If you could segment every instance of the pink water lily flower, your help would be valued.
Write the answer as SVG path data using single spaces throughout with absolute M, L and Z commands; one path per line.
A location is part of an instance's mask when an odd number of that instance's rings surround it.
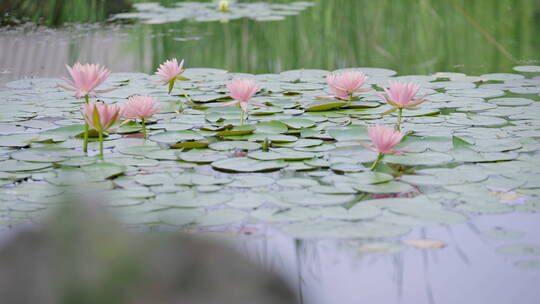
M 157 101 L 154 97 L 148 96 L 131 96 L 128 100 L 122 107 L 121 116 L 127 119 L 145 119 L 150 117 L 159 112 L 160 107 Z
M 376 92 L 377 95 L 388 103 L 396 108 L 403 109 L 401 108 L 413 109 L 417 105 L 423 102 L 426 95 L 418 99 L 414 100 L 413 99 L 421 88 L 419 84 L 395 81 L 389 83 L 389 88 L 383 88 L 386 94 L 386 96 L 380 93 Z
M 111 105 L 105 104 L 101 102 L 89 102 L 88 104 L 84 104 L 84 117 L 87 123 L 93 128 L 97 131 L 101 133 L 109 129 L 111 125 L 115 123 L 120 113 L 120 107 L 116 105 Z
M 161 80 L 160 81 L 165 83 L 170 82 L 174 80 L 184 72 L 183 66 L 184 62 L 184 60 L 182 60 L 179 64 L 176 58 L 173 58 L 173 59 L 165 61 L 164 63 L 160 65 L 156 73 L 154 74 L 161 76 Z
M 227 85 L 227 89 L 228 87 L 230 97 L 234 99 L 233 101 L 223 103 L 219 106 L 228 106 L 236 104 L 239 104 L 243 112 L 247 112 L 248 108 L 248 104 L 251 104 L 259 106 L 263 106 L 265 105 L 251 100 L 251 99 L 260 89 L 260 87 L 255 81 L 247 79 L 239 79 L 231 81 Z
M 370 88 L 362 89 L 360 88 L 367 82 L 368 78 L 364 73 L 357 71 L 348 71 L 337 74 L 331 74 L 327 76 L 327 82 L 330 88 L 337 98 L 345 100 L 351 99 L 354 92 L 366 91 Z
M 392 149 L 395 145 L 399 144 L 404 136 L 404 134 L 389 127 L 379 124 L 368 126 L 368 134 L 374 146 L 371 146 L 361 143 L 361 145 L 368 149 L 381 154 L 394 154 L 399 153 L 405 151 L 404 149 Z
M 74 95 L 78 98 L 88 96 L 91 92 L 102 93 L 112 91 L 110 90 L 103 90 L 99 91 L 94 89 L 103 84 L 112 72 L 104 67 L 97 64 L 81 64 L 77 62 L 71 67 L 66 65 L 68 71 L 72 79 L 68 79 L 64 77 L 62 78 L 69 86 L 58 85 L 65 89 L 78 92 Z

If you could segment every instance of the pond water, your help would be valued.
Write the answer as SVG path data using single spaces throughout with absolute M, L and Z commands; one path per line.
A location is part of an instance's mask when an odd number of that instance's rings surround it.
M 0 149 L 0 223 L 6 232 L 13 226 L 34 221 L 55 207 L 65 187 L 86 181 L 85 189 L 101 192 L 125 226 L 214 234 L 237 243 L 239 250 L 264 267 L 283 274 L 299 294 L 300 303 L 484 303 L 539 303 L 540 259 L 540 164 L 538 160 L 540 115 L 540 60 L 539 5 L 534 1 L 420 1 L 415 3 L 353 0 L 301 2 L 274 1 L 274 6 L 243 0 L 254 6 L 237 7 L 224 16 L 196 3 L 163 1 L 159 4 L 133 4 L 127 1 L 107 1 L 111 7 L 60 7 L 52 12 L 30 5 L 20 5 L 5 18 L 0 33 Z M 84 155 L 78 134 L 83 131 L 79 100 L 57 86 L 65 72 L 64 64 L 79 60 L 105 64 L 114 72 L 102 88 L 116 88 L 97 97 L 107 103 L 123 103 L 131 94 L 149 94 L 158 98 L 162 110 L 149 123 L 149 140 L 141 139 L 139 124 L 115 125 L 105 142 L 105 162 L 96 158 L 97 142 L 91 141 L 89 155 Z M 363 93 L 349 105 L 338 100 L 316 101 L 319 96 L 329 95 L 324 76 L 338 68 L 373 66 L 357 69 L 369 75 L 369 86 L 380 89 L 393 79 L 418 82 L 427 98 L 418 110 L 406 110 L 402 129 L 409 134 L 400 146 L 409 149 L 405 154 L 386 156 L 376 174 L 368 169 L 378 155 L 359 146 L 358 141 L 368 142 L 367 125 L 374 123 L 394 124 L 396 115 L 381 115 L 390 108 L 372 91 Z M 234 107 L 217 107 L 228 98 L 225 83 L 236 77 L 254 78 L 264 89 L 254 98 L 267 106 L 252 109 L 245 127 L 238 127 L 240 112 Z M 171 57 L 185 58 L 188 69 L 184 75 L 191 80 L 180 82 L 170 95 L 152 74 L 158 64 Z M 45 25 L 18 24 L 21 14 L 41 21 Z M 74 16 L 68 13 L 73 10 L 95 12 Z M 91 23 L 82 25 L 63 24 L 79 20 Z M 179 86 L 190 95 L 191 106 Z
M 25 76 L 56 77 L 65 73 L 63 64 L 77 60 L 103 63 L 116 72 L 151 72 L 166 59 L 172 57 L 185 58 L 188 67 L 209 67 L 222 68 L 233 72 L 256 73 L 274 73 L 297 68 L 314 68 L 330 70 L 347 67 L 368 66 L 394 69 L 401 74 L 425 74 L 443 71 L 453 71 L 477 75 L 494 72 L 510 72 L 513 66 L 533 64 L 540 59 L 538 0 L 505 0 L 492 3 L 470 0 L 397 2 L 390 0 L 373 1 L 365 0 L 313 1 L 315 5 L 280 21 L 260 22 L 250 19 L 232 19 L 227 22 L 200 22 L 190 18 L 179 22 L 167 22 L 166 16 L 161 20 L 152 15 L 151 24 L 123 19 L 126 24 L 80 26 L 76 25 L 61 26 L 66 22 L 86 21 L 95 22 L 109 19 L 108 14 L 138 11 L 131 8 L 130 0 L 105 1 L 106 7 L 91 8 L 90 4 L 98 1 L 78 1 L 47 11 L 52 5 L 40 5 L 34 1 L 20 1 L 6 0 L 3 5 L 19 8 L 10 15 L 14 17 L 26 16 L 55 28 L 37 28 L 31 25 L 0 31 L 0 82 Z M 163 6 L 174 8 L 176 1 L 161 0 Z M 272 3 L 287 3 L 292 1 L 272 1 Z

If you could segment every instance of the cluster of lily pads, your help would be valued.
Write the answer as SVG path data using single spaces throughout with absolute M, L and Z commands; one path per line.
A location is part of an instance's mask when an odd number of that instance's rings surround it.
M 105 162 L 97 156 L 99 142 L 90 131 L 87 156 L 82 149 L 84 122 L 81 117 L 81 101 L 58 86 L 58 79 L 25 79 L 7 83 L 9 89 L 0 91 L 0 213 L 5 224 L 34 221 L 44 212 L 56 205 L 65 190 L 62 186 L 84 183 L 85 189 L 108 197 L 107 204 L 126 225 L 144 226 L 165 225 L 181 229 L 234 227 L 256 224 L 269 225 L 297 238 L 351 238 L 372 239 L 401 237 L 414 227 L 460 223 L 477 214 L 540 211 L 540 164 L 537 157 L 540 119 L 539 82 L 532 77 L 540 73 L 540 67 L 516 67 L 522 74 L 500 73 L 472 76 L 456 73 L 398 76 L 391 70 L 375 68 L 356 68 L 331 72 L 322 70 L 295 70 L 274 74 L 253 75 L 229 73 L 225 70 L 198 68 L 185 70 L 181 86 L 172 86 L 170 96 L 158 76 L 141 73 L 113 73 L 104 84 L 99 99 L 110 105 L 124 102 L 132 95 L 150 95 L 158 100 L 160 112 L 146 120 L 148 140 L 139 135 L 143 127 L 138 121 L 112 124 L 104 138 Z M 403 111 L 402 133 L 406 135 L 396 149 L 407 148 L 403 153 L 386 155 L 376 172 L 369 169 L 380 154 L 360 146 L 360 142 L 369 142 L 368 126 L 375 124 L 394 125 L 401 113 L 379 96 L 390 81 L 413 82 L 421 85 L 419 95 L 427 95 L 420 108 Z M 241 108 L 221 106 L 231 101 L 227 84 L 238 78 L 255 80 L 261 89 L 251 100 L 264 106 L 252 108 L 246 124 L 240 126 Z M 361 72 L 368 76 L 365 87 L 372 89 L 347 99 L 319 97 L 337 94 L 327 85 L 327 75 L 351 71 Z
M 285 4 L 273 4 L 265 2 L 249 3 L 245 3 L 233 1 L 220 0 L 218 3 L 212 2 L 176 2 L 174 7 L 163 7 L 159 3 L 151 2 L 133 4 L 137 12 L 115 14 L 112 19 L 116 20 L 121 19 L 136 19 L 143 20 L 144 23 L 162 23 L 177 22 L 185 20 L 192 19 L 196 21 L 205 22 L 229 20 L 244 18 L 249 18 L 258 21 L 275 21 L 284 20 L 286 16 L 296 15 L 309 7 L 315 4 L 307 1 L 298 1 Z

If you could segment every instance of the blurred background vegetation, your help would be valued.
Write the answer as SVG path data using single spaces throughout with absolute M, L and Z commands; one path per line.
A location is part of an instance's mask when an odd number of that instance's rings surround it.
M 160 63 L 170 57 L 186 58 L 189 67 L 215 67 L 237 72 L 266 73 L 301 68 L 318 68 L 331 70 L 344 67 L 365 66 L 391 68 L 403 74 L 423 74 L 441 71 L 454 71 L 474 74 L 511 71 L 512 66 L 524 64 L 537 64 L 540 57 L 540 1 L 536 0 L 377 0 L 314 0 L 315 5 L 296 16 L 291 16 L 282 21 L 270 22 L 256 22 L 248 19 L 232 20 L 226 23 L 185 21 L 161 24 L 146 24 L 135 22 L 125 28 L 131 39 L 122 46 L 123 56 L 133 56 L 139 59 L 135 70 L 150 72 Z M 12 16 L 40 22 L 48 26 L 59 26 L 67 22 L 104 22 L 113 12 L 132 11 L 131 4 L 142 0 L 3 0 L 0 5 L 0 11 L 10 11 Z M 162 5 L 169 6 L 181 1 L 161 0 Z M 78 47 L 74 46 L 70 58 L 77 58 Z M 290 1 L 283 0 L 266 2 L 285 3 Z M 260 2 L 256 0 L 241 0 L 245 2 Z
M 39 23 L 48 26 L 59 26 L 68 23 L 91 23 L 104 21 L 111 14 L 120 12 L 129 8 L 133 1 L 129 0 L 2 0 L 0 3 L 0 14 L 4 15 L 5 21 L 13 21 L 13 19 Z M 10 16 L 9 20 L 5 15 Z

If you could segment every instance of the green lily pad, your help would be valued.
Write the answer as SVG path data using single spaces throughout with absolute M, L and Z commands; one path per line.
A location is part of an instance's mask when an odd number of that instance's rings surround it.
M 219 136 L 236 136 L 249 134 L 253 133 L 256 129 L 256 126 L 250 125 L 245 125 L 243 126 L 236 126 L 233 128 L 228 130 L 220 131 L 216 133 Z
M 277 195 L 282 201 L 286 203 L 295 205 L 312 206 L 335 205 L 339 205 L 351 202 L 355 199 L 355 196 L 350 194 L 324 194 L 316 193 L 306 190 L 297 190 L 293 191 L 278 192 Z
M 172 149 L 183 149 L 181 148 L 188 149 L 200 149 L 208 147 L 209 143 L 206 141 L 185 141 L 187 142 L 182 142 L 174 144 L 169 147 Z
M 514 240 L 519 239 L 525 235 L 525 233 L 521 231 L 510 230 L 504 229 L 500 227 L 498 227 L 490 230 L 482 231 L 482 235 L 486 236 L 493 239 L 500 240 Z
M 272 171 L 279 170 L 288 166 L 287 162 L 277 161 L 260 161 L 248 158 L 241 157 L 239 158 L 234 158 L 219 160 L 212 162 L 212 167 L 218 170 L 228 171 L 233 172 L 267 172 Z
M 155 197 L 153 203 L 161 206 L 168 207 L 180 207 L 184 208 L 189 207 L 205 207 L 218 205 L 226 203 L 232 199 L 232 195 L 223 193 L 212 193 L 204 194 L 198 193 L 194 191 L 176 191 L 178 192 L 167 194 L 161 194 Z
M 12 160 L 7 160 L 3 161 L 0 161 L 0 170 L 6 172 L 32 171 L 40 170 L 43 169 L 48 168 L 52 166 L 52 165 L 53 164 L 40 162 L 41 163 Z
M 285 133 L 289 130 L 288 129 L 287 125 L 279 121 L 276 120 L 265 122 L 260 122 L 256 124 L 256 133 L 261 133 L 276 134 Z
M 265 208 L 258 209 L 252 212 L 251 216 L 259 220 L 266 222 L 294 222 L 303 221 L 316 218 L 321 214 L 318 210 L 309 208 L 301 207 L 294 207 L 292 208 L 285 208 L 281 209 Z
M 219 209 L 213 210 L 208 212 L 204 217 L 198 219 L 197 224 L 199 226 L 215 226 L 233 224 L 239 223 L 249 214 L 243 211 L 231 209 Z
M 425 152 L 423 153 L 405 153 L 398 155 L 388 155 L 383 158 L 383 162 L 411 166 L 429 166 L 442 165 L 451 162 L 454 158 L 448 154 L 441 153 L 435 152 Z
M 218 141 L 220 142 L 215 142 L 209 145 L 209 148 L 213 150 L 221 151 L 236 150 L 256 150 L 261 148 L 261 144 L 253 142 L 241 141 Z
M 331 101 L 316 101 L 307 105 L 305 108 L 306 113 L 307 112 L 312 112 L 327 111 L 329 110 L 338 108 L 347 104 L 347 102 L 333 100 Z
M 234 187 L 246 188 L 261 187 L 269 186 L 275 182 L 275 180 L 269 177 L 259 176 L 238 176 L 234 178 L 233 182 L 227 185 L 227 186 Z
M 190 150 L 192 151 L 178 153 L 178 158 L 182 160 L 187 162 L 200 163 L 211 163 L 220 159 L 222 159 L 226 157 L 226 156 L 211 150 Z
M 166 224 L 178 226 L 183 226 L 193 224 L 197 222 L 200 219 L 205 216 L 205 212 L 203 209 L 195 208 L 173 208 L 157 212 L 160 221 Z
M 414 188 L 408 184 L 394 181 L 382 183 L 376 184 L 362 184 L 354 185 L 354 188 L 360 191 L 370 193 L 376 193 L 380 194 L 391 193 L 402 193 L 409 192 L 414 190 Z
M 540 260 L 530 260 L 528 261 L 516 261 L 514 264 L 514 266 L 524 269 L 540 269 Z
M 112 163 L 101 162 L 90 165 L 81 167 L 83 171 L 90 179 L 95 180 L 102 180 L 112 178 L 122 174 L 126 170 L 125 166 Z
M 288 225 L 282 228 L 283 232 L 297 239 L 324 239 L 329 238 L 336 239 L 372 239 L 393 237 L 397 237 L 405 234 L 409 232 L 409 227 L 374 222 L 366 223 L 351 223 L 332 221 L 328 221 L 318 222 L 314 221 L 312 222 L 301 222 Z
M 378 217 L 383 212 L 378 208 L 371 205 L 367 205 L 359 203 L 348 209 L 341 207 L 331 207 L 323 208 L 321 211 L 322 216 L 327 219 L 338 220 L 357 220 L 368 219 Z
M 316 157 L 316 154 L 307 152 L 289 151 L 280 151 L 262 152 L 252 152 L 248 154 L 249 158 L 260 160 L 290 160 L 290 161 L 310 159 Z
M 201 140 L 205 138 L 198 133 L 194 131 L 188 130 L 184 130 L 180 131 L 169 131 L 158 133 L 149 137 L 150 140 L 157 142 L 168 144 L 174 144 L 178 142 L 187 141 L 196 141 Z
M 280 120 L 282 123 L 286 124 L 289 128 L 294 129 L 300 129 L 307 128 L 311 127 L 315 125 L 315 122 L 309 119 L 301 118 L 289 118 Z
M 540 256 L 540 246 L 527 244 L 514 244 L 512 245 L 508 245 L 497 248 L 497 252 L 508 255 L 519 255 Z

